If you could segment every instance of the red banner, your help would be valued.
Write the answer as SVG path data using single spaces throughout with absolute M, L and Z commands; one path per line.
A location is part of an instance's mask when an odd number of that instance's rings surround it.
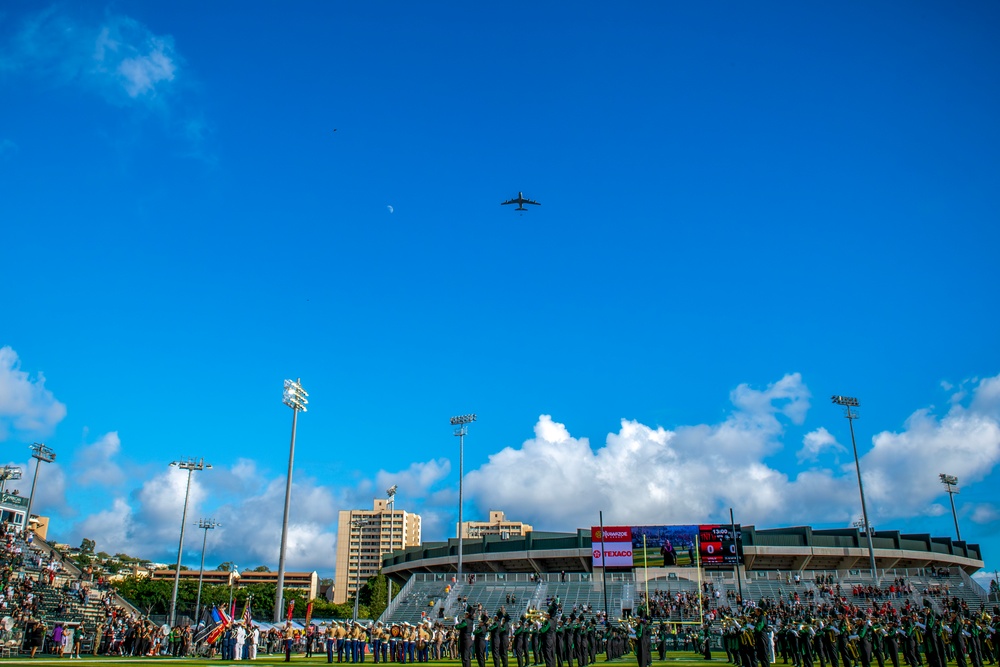
M 288 603 L 287 614 L 287 620 L 292 620 L 295 603 L 294 598 Z

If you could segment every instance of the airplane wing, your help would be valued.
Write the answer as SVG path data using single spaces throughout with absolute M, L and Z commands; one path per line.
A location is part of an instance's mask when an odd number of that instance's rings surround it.
M 525 204 L 540 205 L 540 203 L 536 201 L 527 199 L 524 199 L 523 202 Z
M 506 205 L 518 203 L 519 202 L 515 199 L 510 199 L 512 200 L 505 201 L 500 204 L 502 205 Z

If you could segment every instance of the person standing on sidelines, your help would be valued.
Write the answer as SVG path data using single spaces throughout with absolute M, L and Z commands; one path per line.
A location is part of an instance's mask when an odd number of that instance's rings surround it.
M 285 656 L 284 662 L 290 662 L 292 647 L 295 636 L 295 631 L 290 621 L 286 621 L 283 631 L 284 648 Z

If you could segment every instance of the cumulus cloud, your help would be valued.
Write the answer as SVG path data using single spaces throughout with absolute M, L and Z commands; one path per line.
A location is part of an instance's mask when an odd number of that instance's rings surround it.
M 45 375 L 39 371 L 33 379 L 30 374 L 20 369 L 20 361 L 16 352 L 7 345 L 0 349 L 0 442 L 15 434 L 31 437 L 48 435 L 66 415 L 66 408 L 45 386 Z
M 208 537 L 206 562 L 233 560 L 243 568 L 264 564 L 274 568 L 278 560 L 285 489 L 285 475 L 266 476 L 253 461 L 242 459 L 230 466 L 193 473 L 184 560 L 187 564 L 199 561 L 201 544 L 191 529 L 199 517 L 211 516 L 220 524 Z M 333 567 L 339 510 L 370 506 L 373 488 L 399 484 L 399 498 L 422 503 L 423 525 L 440 530 L 452 516 L 438 507 L 454 508 L 454 495 L 449 491 L 433 490 L 451 471 L 447 459 L 415 462 L 399 472 L 380 470 L 373 480 L 363 479 L 353 486 L 333 487 L 301 474 L 294 476 L 285 567 L 294 570 L 329 570 Z M 172 468 L 145 481 L 130 494 L 116 497 L 109 508 L 79 520 L 72 528 L 72 540 L 96 539 L 98 549 L 112 553 L 123 552 L 172 562 L 176 555 L 187 474 Z
M 539 416 L 531 437 L 518 446 L 504 447 L 466 477 L 466 498 L 481 510 L 500 509 L 543 530 L 590 526 L 603 510 L 605 522 L 682 523 L 728 518 L 728 508 L 735 507 L 739 522 L 761 525 L 849 523 L 857 518 L 858 490 L 853 461 L 824 460 L 822 455 L 846 451 L 822 425 L 808 430 L 796 455 L 811 466 L 789 474 L 778 468 L 788 425 L 806 423 L 810 393 L 799 374 L 790 374 L 760 389 L 743 383 L 731 392 L 732 409 L 717 423 L 663 427 L 628 420 L 594 444 L 548 414 Z M 870 518 L 876 523 L 916 516 L 938 516 L 947 512 L 937 478 L 940 460 L 965 484 L 975 484 L 991 474 L 1000 462 L 1000 401 L 996 400 L 1000 377 L 974 381 L 959 389 L 968 395 L 938 415 L 927 409 L 916 410 L 896 431 L 884 431 L 859 445 Z M 440 539 L 454 533 L 456 497 L 449 460 L 442 458 L 412 462 L 395 471 L 383 469 L 370 477 L 356 475 L 348 486 L 332 486 L 299 473 L 293 486 L 287 566 L 292 569 L 329 571 L 333 566 L 338 510 L 368 506 L 392 484 L 398 484 L 398 506 L 422 513 L 424 539 Z M 252 460 L 241 460 L 232 465 L 194 474 L 188 528 L 201 516 L 212 516 L 223 524 L 209 535 L 208 562 L 233 560 L 246 567 L 277 563 L 285 485 L 284 474 L 263 472 Z M 100 549 L 171 559 L 175 553 L 186 474 L 158 471 L 129 494 L 116 497 L 111 506 L 76 523 L 73 539 L 96 538 Z M 999 521 L 996 505 L 983 503 L 964 509 L 971 522 L 983 525 Z M 93 456 L 111 456 L 115 446 L 110 433 L 88 447 Z M 200 541 L 189 532 L 184 562 L 198 562 Z
M 1000 463 L 1000 401 L 995 400 L 998 378 L 989 378 L 979 382 L 973 390 L 969 407 L 954 403 L 941 418 L 926 409 L 917 410 L 905 421 L 903 431 L 880 433 L 874 436 L 872 449 L 862 457 L 862 468 L 867 498 L 877 514 L 889 517 L 923 514 L 941 492 L 937 482 L 941 461 L 948 461 L 948 473 L 955 475 L 965 484 L 980 482 Z
M 787 374 L 780 380 L 767 386 L 766 390 L 756 390 L 743 383 L 732 391 L 730 398 L 734 406 L 748 413 L 758 415 L 780 413 L 787 417 L 796 424 L 802 424 L 810 406 L 809 402 L 810 394 L 799 373 Z
M 846 448 L 838 443 L 832 434 L 825 427 L 821 427 L 806 434 L 803 439 L 803 446 L 797 454 L 797 458 L 800 463 L 807 461 L 817 461 L 820 455 L 828 451 L 836 453 L 847 452 Z
M 445 478 L 449 474 L 451 467 L 450 461 L 442 458 L 425 462 L 414 462 L 405 470 L 394 472 L 379 470 L 376 476 L 376 484 L 378 488 L 387 488 L 393 485 L 398 485 L 398 493 L 401 497 L 420 498 L 426 497 L 434 485 Z
M 35 497 L 32 503 L 31 514 L 51 517 L 54 515 L 67 517 L 76 515 L 76 510 L 67 502 L 67 477 L 62 465 L 57 462 L 43 464 L 38 472 L 37 483 L 35 489 Z M 37 459 L 29 458 L 25 461 L 11 461 L 10 464 L 18 467 L 23 471 L 22 478 L 16 481 L 8 481 L 5 485 L 5 491 L 10 492 L 16 489 L 20 495 L 27 497 L 31 492 L 32 483 L 35 477 L 35 468 L 38 463 Z
M 180 61 L 170 35 L 156 35 L 143 24 L 127 16 L 107 14 L 99 22 L 78 19 L 58 7 L 52 7 L 26 19 L 7 46 L 0 69 L 19 72 L 30 72 L 62 85 L 74 84 L 99 93 L 112 102 L 123 104 L 136 101 L 150 103 L 169 90 L 179 71 Z
M 738 509 L 742 522 L 764 524 L 838 522 L 849 525 L 858 499 L 854 462 L 802 471 L 791 478 L 768 463 L 768 458 L 781 450 L 782 417 L 794 423 L 804 423 L 810 394 L 798 374 L 790 374 L 761 391 L 742 384 L 730 394 L 734 409 L 721 423 L 684 426 L 669 430 L 623 419 L 619 432 L 608 434 L 603 445 L 594 449 L 586 438 L 573 437 L 566 426 L 543 414 L 536 423 L 534 436 L 517 448 L 508 446 L 466 477 L 469 495 L 480 508 L 502 508 L 544 529 L 591 526 L 602 509 L 607 521 L 682 523 L 724 516 L 730 506 Z M 994 400 L 1000 380 L 993 378 L 977 382 L 968 408 L 956 403 L 940 418 L 920 409 L 907 420 L 902 431 L 879 433 L 860 462 L 872 520 L 932 514 L 938 509 L 937 465 L 943 460 L 952 461 L 952 473 L 973 484 L 991 473 L 1000 460 L 1000 401 Z M 800 459 L 841 448 L 822 426 L 806 435 Z

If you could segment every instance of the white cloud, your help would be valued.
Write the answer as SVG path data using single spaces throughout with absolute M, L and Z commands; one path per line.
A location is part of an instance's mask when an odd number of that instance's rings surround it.
M 149 95 L 155 95 L 159 84 L 173 81 L 178 66 L 172 38 L 168 36 L 157 36 L 133 19 L 119 16 L 110 18 L 101 28 L 96 40 L 93 58 L 95 62 L 94 71 L 105 76 L 114 75 L 129 97 L 134 98 Z
M 466 476 L 466 499 L 481 509 L 500 509 L 543 530 L 591 526 L 603 510 L 605 522 L 682 523 L 728 518 L 728 507 L 736 508 L 738 522 L 761 525 L 851 523 L 860 508 L 854 462 L 818 464 L 789 476 L 769 460 L 781 454 L 786 424 L 804 422 L 810 393 L 799 375 L 791 374 L 761 390 L 742 384 L 731 393 L 733 408 L 719 423 L 655 427 L 626 419 L 596 447 L 550 416 L 540 415 L 529 440 L 491 455 L 487 463 Z M 1000 464 L 1000 402 L 994 400 L 998 377 L 970 384 L 967 398 L 939 416 L 918 409 L 898 431 L 875 434 L 871 448 L 859 441 L 869 513 L 876 526 L 897 518 L 943 515 L 947 510 L 937 475 L 941 460 L 967 486 L 981 481 Z M 372 478 L 356 476 L 350 486 L 328 486 L 299 473 L 292 492 L 287 568 L 329 572 L 333 567 L 338 509 L 366 507 L 390 485 L 398 484 L 397 506 L 422 513 L 424 539 L 441 539 L 454 531 L 456 490 L 448 484 L 451 462 L 443 458 L 414 462 L 397 471 L 379 470 Z M 285 486 L 284 474 L 266 474 L 251 460 L 241 460 L 230 466 L 194 474 L 188 528 L 201 516 L 211 516 L 223 524 L 208 536 L 208 563 L 234 560 L 243 567 L 277 564 Z M 159 471 L 128 496 L 115 497 L 112 507 L 77 522 L 72 539 L 95 538 L 100 549 L 163 558 L 175 553 L 186 478 L 185 473 Z M 822 453 L 847 451 L 821 426 L 807 432 L 797 456 L 817 460 Z M 997 522 L 997 507 L 986 503 L 966 508 L 973 523 Z M 191 529 L 186 540 L 185 563 L 198 562 L 201 535 Z M 93 455 L 111 457 L 116 448 L 110 433 L 88 447 Z
M 44 463 L 38 473 L 35 494 L 31 509 L 32 515 L 50 516 L 54 515 L 67 516 L 75 515 L 76 511 L 67 501 L 66 495 L 67 487 L 67 478 L 63 468 L 58 462 Z M 20 495 L 27 497 L 31 494 L 32 484 L 35 479 L 35 469 L 38 464 L 37 459 L 30 458 L 23 462 L 9 462 L 13 465 L 20 467 L 23 472 L 22 479 L 17 481 L 8 481 L 5 486 L 5 490 L 9 492 L 17 489 Z
M 430 492 L 431 488 L 449 474 L 451 467 L 450 460 L 442 458 L 425 462 L 414 462 L 407 469 L 396 472 L 388 472 L 380 469 L 376 475 L 376 484 L 378 488 L 386 489 L 394 484 L 398 486 L 397 494 L 401 497 L 418 498 L 425 498 Z
M 873 448 L 862 457 L 861 463 L 867 499 L 877 516 L 896 517 L 927 513 L 927 506 L 944 492 L 938 480 L 942 462 L 946 462 L 947 473 L 957 476 L 963 484 L 976 483 L 989 475 L 1000 461 L 1000 404 L 993 399 L 997 378 L 989 378 L 981 382 L 973 391 L 970 407 L 966 408 L 959 404 L 952 405 L 944 416 L 939 418 L 922 409 L 915 412 L 907 419 L 902 432 L 883 432 L 873 436 Z
M 72 467 L 75 483 L 84 486 L 95 484 L 100 484 L 104 486 L 117 486 L 125 480 L 125 475 L 117 461 L 119 457 L 121 445 L 117 431 L 106 434 L 92 444 L 82 446 L 77 450 Z
M 792 478 L 768 464 L 767 458 L 781 449 L 779 414 L 799 424 L 805 419 L 809 393 L 796 373 L 759 391 L 742 384 L 730 394 L 735 409 L 721 424 L 680 426 L 671 431 L 622 420 L 620 432 L 607 435 L 604 446 L 593 449 L 586 438 L 573 438 L 566 426 L 543 414 L 535 427 L 535 436 L 517 448 L 509 447 L 491 456 L 488 463 L 467 475 L 468 496 L 481 508 L 503 509 L 544 529 L 592 526 L 601 509 L 607 521 L 683 523 L 725 516 L 729 507 L 737 508 L 742 522 L 769 525 L 798 522 L 850 524 L 858 501 L 854 464 L 805 470 Z M 921 409 L 908 418 L 902 433 L 882 432 L 873 438 L 874 446 L 860 461 L 872 521 L 931 514 L 941 509 L 935 502 L 942 492 L 936 478 L 941 461 L 950 461 L 950 473 L 971 484 L 984 479 L 1000 462 L 1000 401 L 994 400 L 1000 378 L 979 381 L 968 409 L 956 404 L 940 419 Z M 840 447 L 822 426 L 806 436 L 803 450 L 809 454 Z
M 816 461 L 820 455 L 827 451 L 836 453 L 847 452 L 846 448 L 838 443 L 832 434 L 825 427 L 821 427 L 806 434 L 803 439 L 803 446 L 797 454 L 797 460 L 801 463 L 805 461 Z
M 156 35 L 143 24 L 127 16 L 108 14 L 99 21 L 80 20 L 55 5 L 26 19 L 5 49 L 6 53 L 0 65 L 0 69 L 31 72 L 62 85 L 74 84 L 98 92 L 111 101 L 120 104 L 136 101 L 150 103 L 168 91 L 176 79 L 181 62 L 175 50 L 172 36 Z
M 800 373 L 786 374 L 781 380 L 768 386 L 765 390 L 761 391 L 752 389 L 746 384 L 741 384 L 732 392 L 730 397 L 732 402 L 736 407 L 748 412 L 760 414 L 767 413 L 781 413 L 797 424 L 803 423 L 806 414 L 810 406 L 809 402 L 810 394 L 803 382 Z
M 13 433 L 29 436 L 47 436 L 66 415 L 66 408 L 45 386 L 45 376 L 39 371 L 33 379 L 27 372 L 20 371 L 20 361 L 16 352 L 8 346 L 0 347 L 0 441 L 5 440 Z
M 1000 521 L 1000 508 L 991 503 L 978 503 L 972 507 L 972 511 L 969 517 L 972 522 L 978 524 L 990 524 Z

